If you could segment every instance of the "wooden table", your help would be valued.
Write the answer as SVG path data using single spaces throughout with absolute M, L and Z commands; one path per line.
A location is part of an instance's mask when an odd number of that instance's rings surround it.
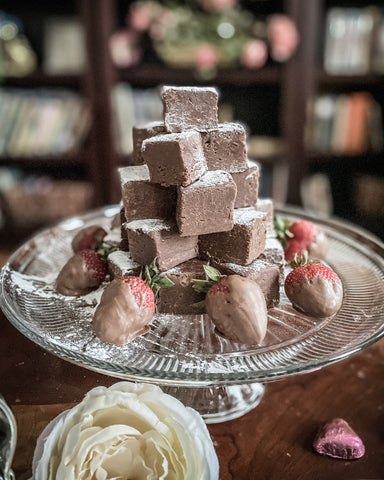
M 384 339 L 373 346 L 351 358 L 317 371 L 269 384 L 260 405 L 241 418 L 224 423 L 208 426 L 219 458 L 221 480 L 277 480 L 384 479 Z M 13 466 L 17 480 L 24 480 L 30 477 L 32 457 L 36 439 L 46 424 L 59 413 L 79 402 L 87 391 L 98 385 L 109 386 L 118 380 L 74 365 L 47 352 L 27 339 L 14 328 L 0 311 L 0 390 L 15 414 L 18 426 L 18 442 Z M 312 448 L 312 441 L 319 426 L 333 417 L 341 417 L 348 421 L 365 442 L 366 454 L 362 459 L 351 461 L 338 460 L 316 454 Z

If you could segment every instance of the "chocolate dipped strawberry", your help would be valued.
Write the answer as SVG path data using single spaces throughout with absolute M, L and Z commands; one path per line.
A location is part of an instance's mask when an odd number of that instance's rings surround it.
M 99 304 L 95 312 L 92 322 L 93 329 L 97 337 L 104 342 L 119 345 L 123 345 L 131 341 L 138 336 L 143 335 L 150 330 L 149 324 L 155 311 L 155 303 L 157 295 L 160 289 L 172 287 L 175 284 L 165 276 L 160 276 L 155 259 L 150 265 L 145 266 L 139 277 L 126 275 L 115 279 L 108 284 L 104 291 Z
M 125 276 L 114 280 L 108 284 L 104 291 L 99 304 L 95 312 L 92 322 L 92 327 L 97 337 L 104 342 L 119 345 L 124 345 L 138 336 L 147 333 L 150 329 L 148 324 L 151 320 L 155 310 L 154 295 L 151 289 L 141 278 L 133 276 Z
M 306 254 L 302 257 L 296 256 L 296 260 L 290 264 L 294 268 L 286 277 L 284 286 L 286 294 L 294 307 L 307 314 L 314 317 L 323 318 L 331 316 L 337 313 L 342 304 L 343 296 L 343 287 L 340 277 L 329 267 L 319 263 L 308 263 Z
M 100 225 L 91 225 L 78 231 L 76 235 L 73 238 L 71 244 L 72 248 L 75 253 L 82 250 L 89 249 L 95 250 L 100 245 L 107 233 Z
M 194 280 L 194 288 L 199 291 L 206 292 L 205 305 L 207 313 L 216 327 L 217 331 L 227 338 L 237 342 L 249 344 L 260 344 L 266 335 L 268 317 L 267 316 L 267 308 L 264 296 L 258 284 L 248 278 L 237 275 L 231 275 L 225 276 L 221 275 L 219 271 L 209 266 L 205 266 L 205 271 L 210 280 Z
M 102 284 L 106 277 L 107 273 L 107 268 L 106 263 L 98 253 L 90 249 L 85 249 L 76 253 L 70 258 L 60 271 L 56 281 L 55 287 L 57 292 L 67 296 L 74 296 L 85 295 Z
M 283 246 L 285 255 L 285 259 L 289 262 L 293 261 L 296 255 L 302 255 L 304 251 L 307 251 L 309 258 L 316 259 L 325 259 L 328 252 L 328 240 L 324 231 L 312 222 L 307 220 L 298 220 L 291 222 L 276 216 L 274 220 L 274 225 L 277 236 Z

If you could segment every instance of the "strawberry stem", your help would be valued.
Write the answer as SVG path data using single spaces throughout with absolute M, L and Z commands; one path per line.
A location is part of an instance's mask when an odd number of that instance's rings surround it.
M 154 294 L 155 299 L 156 299 L 161 288 L 169 288 L 174 286 L 174 282 L 164 275 L 161 275 L 157 265 L 157 257 L 149 265 L 145 265 L 144 269 L 142 269 L 139 276 L 152 290 Z
M 305 249 L 301 254 L 295 254 L 294 260 L 291 263 L 290 261 L 290 266 L 294 269 L 298 267 L 302 267 L 308 265 L 308 253 Z
M 286 249 L 288 245 L 288 239 L 295 237 L 289 229 L 292 224 L 292 222 L 277 215 L 276 215 L 273 222 L 274 224 L 274 228 L 278 239 L 282 245 L 284 249 Z

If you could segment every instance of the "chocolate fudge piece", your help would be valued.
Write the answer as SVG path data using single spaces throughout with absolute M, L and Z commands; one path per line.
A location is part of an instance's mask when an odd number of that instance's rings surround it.
M 179 87 L 167 86 L 162 89 L 161 95 L 163 104 L 164 123 L 168 132 L 181 132 L 185 130 L 192 129 L 200 131 L 204 131 L 218 128 L 218 93 L 214 88 L 188 87 Z
M 121 181 L 122 197 L 126 220 L 127 222 L 138 219 L 153 218 L 157 218 L 166 219 L 174 217 L 176 205 L 176 188 L 166 188 L 158 184 L 151 183 L 150 180 L 148 167 L 145 165 L 135 166 L 123 167 L 119 169 Z
M 191 314 L 197 314 L 202 312 L 198 309 L 192 305 L 194 304 L 203 301 L 205 296 L 204 294 L 193 289 L 192 284 L 192 279 L 206 279 L 203 265 L 206 263 L 198 259 L 192 259 L 162 273 L 175 283 L 174 287 L 164 289 L 160 289 L 157 304 L 158 313 Z
M 269 236 L 269 238 L 267 235 L 264 252 L 260 255 L 259 259 L 263 259 L 278 266 L 280 273 L 280 281 L 282 285 L 285 277 L 285 259 L 284 250 L 279 240 L 276 238 Z
M 143 265 L 149 265 L 156 257 L 158 268 L 162 271 L 167 270 L 183 262 L 196 257 L 198 253 L 198 236 L 180 237 L 176 224 L 172 221 L 167 221 L 156 219 L 148 219 L 146 220 L 137 220 L 124 224 L 127 231 L 130 252 L 133 260 Z
M 252 208 L 234 209 L 234 225 L 231 231 L 215 233 L 199 236 L 199 257 L 205 259 L 214 258 L 216 261 L 234 263 L 242 265 L 247 265 L 254 261 L 264 251 L 266 239 L 265 214 Z
M 238 173 L 232 173 L 233 180 L 235 181 L 237 188 L 237 194 L 235 202 L 235 208 L 239 208 L 251 206 L 255 206 L 257 202 L 258 198 L 259 183 L 260 171 L 258 164 L 248 161 L 248 167 L 245 171 Z
M 141 265 L 133 260 L 129 252 L 117 250 L 108 255 L 107 263 L 109 272 L 112 278 L 118 278 L 125 275 L 131 275 L 136 276 L 140 274 L 141 269 Z
M 277 266 L 270 262 L 261 259 L 257 259 L 247 266 L 243 266 L 232 263 L 223 263 L 212 261 L 212 265 L 225 275 L 237 274 L 251 279 L 258 283 L 265 297 L 268 309 L 279 304 L 280 298 L 279 286 L 280 274 L 278 266 Z
M 144 159 L 143 159 L 141 150 L 143 141 L 149 138 L 166 133 L 165 127 L 163 122 L 153 122 L 142 127 L 134 126 L 132 129 L 133 149 L 132 156 L 131 165 L 141 165 L 145 163 Z
M 186 132 L 161 135 L 148 139 L 143 142 L 142 155 L 149 168 L 150 178 L 151 182 L 157 183 L 164 186 L 177 185 L 187 186 L 202 176 L 206 172 L 207 168 L 202 146 L 200 133 L 191 130 Z
M 233 226 L 233 215 L 234 203 L 236 195 L 236 186 L 230 174 L 224 171 L 208 171 L 201 179 L 186 187 L 178 187 L 176 218 L 181 236 L 198 235 L 231 230 Z
M 267 233 L 267 237 L 276 238 L 276 233 L 274 227 L 274 207 L 273 200 L 269 198 L 259 198 L 255 206 L 256 210 L 266 213 L 266 221 Z
M 129 250 L 127 233 L 125 228 L 123 228 L 124 223 L 126 223 L 125 209 L 122 201 L 122 207 L 120 211 L 120 232 L 121 240 L 119 248 L 122 250 L 127 252 Z
M 219 125 L 217 130 L 211 130 L 207 132 L 201 133 L 204 153 L 207 163 L 208 170 L 224 170 L 230 173 L 236 173 L 243 172 L 248 169 L 247 161 L 246 134 L 244 127 L 240 124 L 236 123 L 225 123 Z

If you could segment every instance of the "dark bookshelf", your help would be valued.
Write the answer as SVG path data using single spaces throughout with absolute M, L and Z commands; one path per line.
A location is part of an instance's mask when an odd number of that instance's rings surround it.
M 264 122 L 271 123 L 270 131 L 279 138 L 284 146 L 283 153 L 279 158 L 266 161 L 269 169 L 275 162 L 284 161 L 289 166 L 287 203 L 301 205 L 300 185 L 304 176 L 329 165 L 342 169 L 349 163 L 349 168 L 366 168 L 370 173 L 381 158 L 380 154 L 359 156 L 351 158 L 308 151 L 305 140 L 308 101 L 321 92 L 334 92 L 341 93 L 368 88 L 383 106 L 384 100 L 381 92 L 384 74 L 370 73 L 362 75 L 330 75 L 323 67 L 321 44 L 324 40 L 324 28 L 327 11 L 334 6 L 352 6 L 363 7 L 367 4 L 363 0 L 350 2 L 318 0 L 287 0 L 267 2 L 247 2 L 258 14 L 282 11 L 290 16 L 298 26 L 301 42 L 293 58 L 285 64 L 280 65 L 269 62 L 266 67 L 255 71 L 238 68 L 220 69 L 215 77 L 208 80 L 201 79 L 190 69 L 171 68 L 152 60 L 131 68 L 119 70 L 113 65 L 109 51 L 109 39 L 112 32 L 124 23 L 124 14 L 131 2 L 116 0 L 79 0 L 68 2 L 32 2 L 24 0 L 19 2 L 5 1 L 2 8 L 18 15 L 26 22 L 26 31 L 38 52 L 39 64 L 38 71 L 23 78 L 13 77 L 2 79 L 1 86 L 26 88 L 47 87 L 66 87 L 82 93 L 90 104 L 92 121 L 88 139 L 82 151 L 75 155 L 54 159 L 0 158 L 0 165 L 15 165 L 49 169 L 56 160 L 65 169 L 81 163 L 82 176 L 92 183 L 95 193 L 94 206 L 118 202 L 120 194 L 116 172 L 119 165 L 126 164 L 128 158 L 119 156 L 116 150 L 113 128 L 114 116 L 111 99 L 111 94 L 117 82 L 126 82 L 136 88 L 149 88 L 167 84 L 180 85 L 216 85 L 236 98 L 236 90 L 248 103 L 248 114 L 256 118 L 261 112 L 268 115 Z M 38 31 L 45 15 L 69 15 L 74 15 L 80 19 L 85 31 L 87 66 L 81 73 L 66 75 L 47 75 L 41 68 L 42 33 Z M 260 99 L 264 101 L 268 108 L 258 110 Z M 375 5 L 384 6 L 384 1 L 375 0 Z M 348 197 L 336 200 L 349 203 Z

